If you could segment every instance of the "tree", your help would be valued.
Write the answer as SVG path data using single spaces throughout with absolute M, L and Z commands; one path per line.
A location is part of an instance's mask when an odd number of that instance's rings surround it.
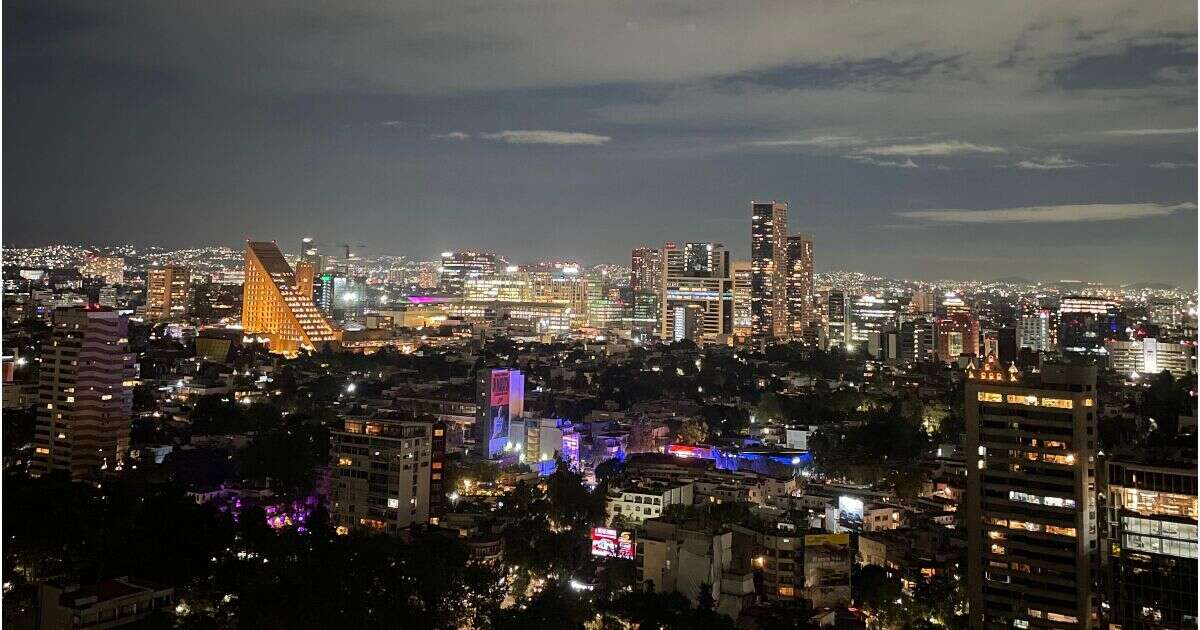
M 683 420 L 679 430 L 676 434 L 677 440 L 685 444 L 702 444 L 706 442 L 708 438 L 708 425 L 702 419 L 689 417 Z

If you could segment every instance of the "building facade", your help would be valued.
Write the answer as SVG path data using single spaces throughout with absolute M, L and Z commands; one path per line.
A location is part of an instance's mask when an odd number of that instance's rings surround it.
M 691 340 L 699 344 L 712 343 L 725 343 L 733 333 L 733 282 L 728 250 L 719 243 L 687 243 L 682 249 L 669 242 L 664 249 L 664 290 L 660 301 L 659 334 L 661 339 L 668 341 Z
M 968 541 L 968 590 L 972 628 L 1090 628 L 1097 624 L 1098 533 L 1096 494 L 1096 367 L 1088 365 L 1046 364 L 1040 374 L 1022 375 L 1013 368 L 1004 371 L 993 364 L 982 369 L 968 368 L 965 391 L 967 474 L 965 509 Z
M 132 381 L 135 377 L 134 359 L 128 348 L 128 320 L 108 307 L 55 309 L 51 340 L 42 347 L 39 377 L 36 429 L 34 440 L 35 451 L 30 470 L 35 476 L 55 471 L 68 471 L 73 479 L 93 479 L 120 466 L 129 444 L 132 407 Z
M 331 514 L 336 531 L 341 535 L 355 529 L 392 533 L 416 524 L 435 523 L 443 510 L 444 487 L 445 424 L 431 418 L 424 420 L 406 420 L 383 417 L 368 419 L 346 419 L 341 429 L 331 431 L 331 456 L 334 469 Z
M 337 342 L 340 334 L 317 308 L 311 299 L 304 297 L 292 269 L 287 263 L 275 242 L 247 242 L 245 253 L 245 282 L 243 286 L 242 325 L 246 333 L 262 334 L 270 339 L 270 351 L 290 355 L 298 353 L 300 349 L 315 350 L 323 344 Z
M 813 307 L 814 276 L 813 263 L 813 242 L 810 236 L 802 234 L 795 234 L 787 238 L 787 289 L 789 338 L 798 341 L 815 341 L 815 335 L 811 329 L 814 320 Z
M 190 280 L 191 276 L 189 267 L 178 265 L 168 265 L 149 269 L 147 273 L 146 304 L 146 317 L 153 319 L 165 319 L 181 317 L 187 314 L 189 303 Z
M 752 336 L 756 341 L 763 342 L 787 338 L 788 332 L 787 311 L 788 307 L 787 278 L 788 243 L 787 238 L 787 202 L 772 202 L 766 203 L 752 202 L 751 243 L 752 284 L 751 289 L 751 320 Z

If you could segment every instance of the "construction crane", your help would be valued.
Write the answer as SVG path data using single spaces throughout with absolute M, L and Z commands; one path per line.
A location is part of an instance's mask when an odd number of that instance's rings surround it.
M 343 243 L 342 246 L 345 251 L 345 259 L 348 261 L 352 260 L 353 256 L 351 251 L 352 247 L 355 249 L 359 249 L 367 247 L 365 244 L 359 244 L 353 246 L 347 243 Z

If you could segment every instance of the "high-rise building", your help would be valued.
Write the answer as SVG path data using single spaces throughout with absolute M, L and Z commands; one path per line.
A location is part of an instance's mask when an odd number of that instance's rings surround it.
M 788 332 L 787 311 L 788 307 L 787 280 L 788 245 L 787 236 L 787 202 L 772 202 L 766 203 L 752 202 L 751 245 L 752 278 L 751 317 L 752 337 L 760 342 L 787 338 Z
M 935 360 L 934 347 L 934 324 L 922 318 L 903 322 L 900 327 L 899 353 L 901 361 L 908 361 L 919 363 Z
M 1119 374 L 1156 374 L 1165 370 L 1177 376 L 1196 371 L 1196 346 L 1191 343 L 1165 343 L 1153 338 L 1145 338 L 1132 341 L 1123 341 L 1113 340 L 1105 342 L 1105 349 L 1108 356 L 1108 365 Z
M 649 247 L 639 247 L 632 250 L 631 261 L 630 287 L 633 291 L 658 295 L 662 290 L 663 273 L 662 250 Z
M 813 253 L 813 242 L 809 235 L 797 234 L 787 237 L 787 289 L 789 337 L 794 340 L 814 340 L 810 330 L 813 323 L 813 292 L 814 288 Z
M 880 334 L 886 331 L 896 329 L 899 325 L 901 306 L 897 298 L 888 296 L 863 295 L 848 304 L 849 316 L 849 338 L 852 343 L 865 347 L 870 344 L 880 345 Z
M 849 310 L 851 301 L 842 290 L 831 290 L 826 299 L 825 345 L 826 349 L 837 347 L 847 347 L 851 342 L 851 330 Z
M 942 305 L 943 315 L 935 320 L 936 331 L 935 342 L 938 359 L 943 362 L 949 362 L 964 354 L 980 357 L 980 327 L 979 320 L 972 309 L 957 294 L 949 293 L 944 296 Z
M 368 419 L 346 418 L 341 429 L 331 431 L 331 456 L 333 467 L 331 516 L 337 532 L 342 535 L 356 529 L 392 533 L 416 524 L 436 523 L 443 510 L 444 493 L 443 480 L 446 428 L 444 423 L 429 415 L 423 419 L 401 419 L 402 414 L 384 412 L 379 416 Z
M 160 267 L 151 267 L 147 273 L 146 304 L 146 317 L 153 319 L 166 319 L 183 316 L 187 313 L 189 303 L 190 271 L 189 267 L 178 265 L 168 265 Z
M 502 453 L 507 442 L 510 421 L 521 422 L 521 417 L 524 411 L 524 375 L 519 370 L 505 369 L 481 369 L 477 374 L 476 382 L 477 402 L 477 416 L 475 421 L 474 434 L 476 452 L 482 457 L 493 458 Z
M 968 367 L 965 391 L 967 474 L 965 508 L 968 543 L 968 591 L 972 628 L 1091 628 L 1095 623 L 1098 544 L 1096 490 L 1096 367 L 1089 365 L 1045 364 L 1039 374 L 1021 375 L 1015 367 L 1005 370 L 993 363 L 980 368 Z
M 664 288 L 660 311 L 660 337 L 671 342 L 689 338 L 697 343 L 726 343 L 733 332 L 733 283 L 729 253 L 723 245 L 715 243 L 687 243 L 682 249 L 669 242 L 664 249 Z
M 740 341 L 744 341 L 750 337 L 752 319 L 751 315 L 752 285 L 752 263 L 748 261 L 732 261 L 731 266 L 731 274 L 733 281 L 733 336 Z
M 1105 340 L 1116 336 L 1118 332 L 1117 309 L 1115 304 L 1102 298 L 1072 296 L 1062 298 L 1059 308 L 1059 348 L 1064 354 L 1085 355 L 1101 355 L 1105 353 L 1104 344 Z
M 124 284 L 124 266 L 125 262 L 123 257 L 107 257 L 92 253 L 88 253 L 84 264 L 80 269 L 81 275 L 86 278 L 100 278 L 107 285 Z
M 463 296 L 465 285 L 467 279 L 494 275 L 498 269 L 498 257 L 493 252 L 456 251 L 454 252 L 443 252 L 441 256 L 440 275 L 441 288 L 444 293 L 453 296 Z
M 936 305 L 936 300 L 934 292 L 918 290 L 913 293 L 910 303 L 910 310 L 917 314 L 930 314 L 934 313 Z
M 1110 628 L 1195 628 L 1197 623 L 1197 535 L 1197 472 L 1194 450 L 1192 459 L 1150 464 L 1127 458 L 1115 458 L 1107 463 L 1107 500 L 1105 508 L 1107 539 L 1104 551 L 1110 573 L 1109 581 Z
M 286 354 L 295 354 L 301 349 L 314 350 L 323 344 L 339 341 L 339 333 L 316 307 L 312 300 L 301 295 L 296 277 L 275 242 L 258 242 L 248 241 L 245 253 L 245 282 L 243 288 L 242 325 L 245 332 L 267 335 L 271 351 Z
M 73 479 L 91 479 L 122 464 L 129 443 L 132 406 L 132 380 L 135 376 L 133 355 L 128 351 L 128 319 L 108 307 L 90 306 L 85 308 L 59 308 L 54 311 L 51 338 L 41 349 L 34 455 L 30 470 L 35 476 L 59 470 L 68 471 Z
M 1018 343 L 1020 348 L 1027 348 L 1041 352 L 1049 351 L 1053 349 L 1051 337 L 1051 312 L 1045 309 L 1035 308 L 1022 314 L 1018 323 Z

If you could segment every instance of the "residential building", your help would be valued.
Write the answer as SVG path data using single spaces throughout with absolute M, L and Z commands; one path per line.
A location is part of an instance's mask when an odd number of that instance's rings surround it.
M 756 341 L 763 342 L 787 338 L 789 331 L 787 317 L 788 308 L 787 279 L 788 244 L 787 235 L 787 202 L 772 202 L 766 203 L 752 202 L 751 243 L 752 282 L 751 293 L 751 318 L 752 336 Z
M 190 277 L 190 268 L 182 265 L 168 265 L 160 267 L 151 267 L 147 273 L 146 302 L 146 317 L 153 319 L 165 319 L 181 317 L 187 314 L 189 303 Z
M 965 509 L 968 541 L 968 588 L 972 628 L 1089 628 L 1095 625 L 1098 606 L 1096 595 L 1098 549 L 1096 489 L 1096 366 L 1046 363 L 1038 374 L 1021 375 L 1013 365 L 1007 371 L 992 363 L 980 368 L 968 366 L 965 391 L 967 474 Z
M 87 629 L 104 630 L 138 624 L 154 613 L 173 615 L 175 595 L 173 588 L 155 584 L 145 580 L 126 577 L 120 577 L 82 586 L 59 578 L 38 584 L 38 601 L 36 627 L 40 630 L 66 630 Z
M 641 523 L 648 519 L 662 516 L 666 508 L 671 505 L 691 506 L 694 498 L 694 484 L 690 482 L 684 483 L 648 482 L 637 485 L 630 485 L 610 490 L 606 505 L 609 521 L 619 517 L 628 523 Z
M 34 454 L 30 470 L 35 476 L 59 470 L 68 471 L 73 479 L 93 479 L 121 465 L 129 444 L 132 407 L 132 381 L 135 377 L 134 356 L 128 351 L 128 319 L 107 307 L 92 306 L 60 308 L 54 311 L 51 338 L 41 348 Z
M 392 533 L 416 524 L 436 523 L 443 510 L 444 488 L 445 423 L 430 418 L 416 419 L 398 413 L 380 415 L 368 419 L 346 418 L 341 429 L 331 431 L 331 457 L 333 468 L 331 517 L 337 532 L 343 534 L 355 529 Z

